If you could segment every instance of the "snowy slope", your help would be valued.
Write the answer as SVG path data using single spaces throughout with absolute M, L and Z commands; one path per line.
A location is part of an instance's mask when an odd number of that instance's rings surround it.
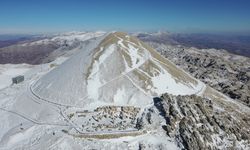
M 4 65 L 0 65 L 0 90 L 5 88 L 11 85 L 12 83 L 12 78 L 17 76 L 20 75 L 24 75 L 25 72 L 29 71 L 31 67 L 29 65 L 23 64 L 17 65 L 8 64 Z
M 82 45 L 81 50 L 67 61 L 37 81 L 31 88 L 32 92 L 38 96 L 54 103 L 71 106 L 82 106 L 82 107 L 96 103 L 120 105 L 126 105 L 145 106 L 153 101 L 150 99 L 155 96 L 159 96 L 163 93 L 169 93 L 175 95 L 185 95 L 198 94 L 203 91 L 204 85 L 190 76 L 167 60 L 162 57 L 152 49 L 137 39 L 123 33 L 115 32 L 101 37 L 96 40 L 91 40 L 86 45 Z

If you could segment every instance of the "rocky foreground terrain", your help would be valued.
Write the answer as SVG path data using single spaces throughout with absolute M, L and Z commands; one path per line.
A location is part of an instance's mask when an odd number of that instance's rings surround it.
M 169 44 L 165 44 L 161 41 L 154 42 L 147 41 L 148 44 L 154 48 L 164 56 L 183 69 L 188 72 L 196 78 L 204 82 L 215 89 L 225 94 L 231 98 L 243 102 L 245 105 L 250 106 L 250 59 L 247 57 L 231 54 L 223 50 L 209 49 L 198 49 L 193 47 L 189 48 L 181 46 L 176 46 Z
M 162 127 L 166 132 L 169 137 L 174 138 L 178 142 L 179 146 L 185 149 L 248 149 L 250 145 L 250 138 L 249 123 L 250 125 L 249 111 L 238 111 L 239 106 L 231 102 L 221 101 L 219 97 L 211 99 L 205 97 L 207 96 L 202 97 L 194 95 L 188 96 L 176 96 L 165 94 L 160 98 L 154 98 L 154 105 L 160 113 L 160 115 L 166 120 L 166 125 L 162 125 Z M 142 126 L 146 126 L 154 123 L 154 119 L 150 118 L 155 111 L 152 107 L 148 112 L 144 114 L 144 117 L 141 122 Z M 213 92 L 209 88 L 208 91 Z

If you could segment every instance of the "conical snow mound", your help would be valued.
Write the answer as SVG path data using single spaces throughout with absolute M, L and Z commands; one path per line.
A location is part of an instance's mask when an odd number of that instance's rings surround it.
M 119 105 L 125 105 L 144 106 L 152 102 L 152 97 L 161 95 L 163 93 L 169 93 L 175 95 L 184 95 L 199 94 L 202 90 L 204 85 L 190 76 L 167 60 L 159 55 L 156 51 L 149 47 L 139 40 L 124 33 L 115 32 L 91 41 L 82 45 L 81 50 L 60 66 L 51 71 L 36 82 L 31 88 L 32 92 L 41 98 L 54 103 L 72 106 L 88 106 L 89 104 L 98 105 L 106 104 Z

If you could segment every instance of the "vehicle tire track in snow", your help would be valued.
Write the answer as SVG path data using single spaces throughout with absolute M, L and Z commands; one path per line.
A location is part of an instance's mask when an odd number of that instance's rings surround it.
M 65 107 L 75 107 L 71 105 L 67 105 L 59 103 L 54 102 L 43 98 L 38 95 L 33 91 L 32 86 L 31 84 L 29 87 L 29 92 L 38 99 L 46 102 L 54 105 Z

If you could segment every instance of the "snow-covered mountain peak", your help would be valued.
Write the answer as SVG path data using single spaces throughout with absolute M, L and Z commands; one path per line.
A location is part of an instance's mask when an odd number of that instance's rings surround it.
M 136 38 L 120 32 L 114 32 L 103 36 L 84 45 L 80 51 L 63 64 L 46 75 L 36 82 L 32 88 L 34 93 L 41 97 L 48 99 L 53 102 L 68 105 L 86 106 L 88 104 L 95 103 L 104 103 L 118 105 L 129 105 L 144 106 L 152 102 L 151 98 L 166 92 L 175 95 L 188 95 L 201 93 L 204 87 L 203 83 L 196 80 L 174 65 L 166 59 L 162 57 L 154 50 Z

